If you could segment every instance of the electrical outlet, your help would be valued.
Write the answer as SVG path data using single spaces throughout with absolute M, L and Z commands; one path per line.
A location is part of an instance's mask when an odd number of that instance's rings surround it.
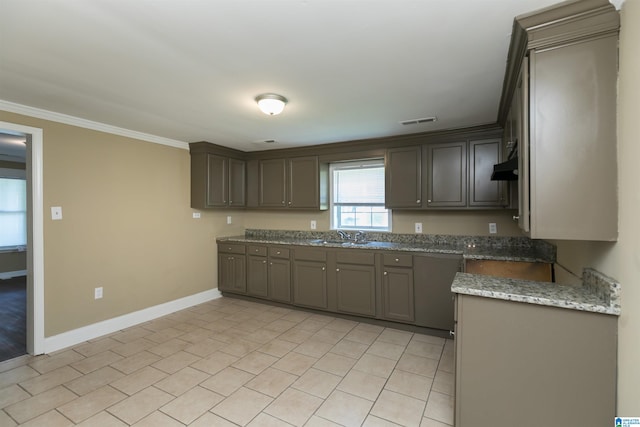
M 415 223 L 415 233 L 419 233 L 418 234 L 422 233 L 422 223 Z
M 58 207 L 51 207 L 51 212 L 52 220 L 62 220 L 62 207 L 56 206 Z
M 201 217 L 201 213 L 197 212 L 193 212 L 192 217 L 195 219 L 200 219 Z
M 310 223 L 310 227 L 313 231 L 314 230 L 317 228 L 317 224 L 316 220 L 311 220 Z
M 103 287 L 96 287 L 94 290 L 94 299 L 99 299 L 103 298 Z
M 489 223 L 489 233 L 492 234 L 496 234 L 497 232 L 497 224 L 495 223 Z
M 232 218 L 231 216 L 227 216 L 227 224 L 232 224 Z

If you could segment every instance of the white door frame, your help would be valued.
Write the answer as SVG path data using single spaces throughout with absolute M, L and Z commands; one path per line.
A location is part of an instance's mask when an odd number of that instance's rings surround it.
M 28 237 L 29 235 L 27 258 L 28 284 L 27 289 L 27 352 L 33 355 L 44 354 L 44 266 L 43 207 L 43 129 L 0 121 L 0 129 L 23 133 L 28 135 L 27 144 L 27 158 L 28 185 L 31 191 L 28 225 Z

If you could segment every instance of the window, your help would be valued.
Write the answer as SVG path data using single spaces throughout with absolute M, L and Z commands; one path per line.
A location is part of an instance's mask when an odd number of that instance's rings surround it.
M 0 247 L 9 247 L 26 246 L 26 231 L 27 227 L 26 214 L 26 182 L 24 179 L 6 178 L 0 178 Z
M 391 231 L 391 212 L 384 207 L 385 196 L 384 192 L 385 180 L 383 159 L 376 160 L 345 162 L 331 164 L 330 170 L 331 184 L 331 228 L 336 229 L 350 229 L 380 231 Z

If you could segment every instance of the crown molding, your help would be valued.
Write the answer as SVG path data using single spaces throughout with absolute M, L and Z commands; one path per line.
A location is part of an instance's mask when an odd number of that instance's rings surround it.
M 106 124 L 51 111 L 19 104 L 0 99 L 0 110 L 65 124 L 93 130 L 131 138 L 162 145 L 188 150 L 190 145 L 187 142 L 175 140 Z

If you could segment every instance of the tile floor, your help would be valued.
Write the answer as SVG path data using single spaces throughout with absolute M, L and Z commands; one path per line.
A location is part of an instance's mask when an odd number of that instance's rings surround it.
M 410 426 L 439 427 L 452 425 L 453 415 L 453 341 L 336 318 L 229 298 L 220 298 L 50 355 L 35 357 L 26 356 L 0 363 L 0 426 L 154 426 Z

